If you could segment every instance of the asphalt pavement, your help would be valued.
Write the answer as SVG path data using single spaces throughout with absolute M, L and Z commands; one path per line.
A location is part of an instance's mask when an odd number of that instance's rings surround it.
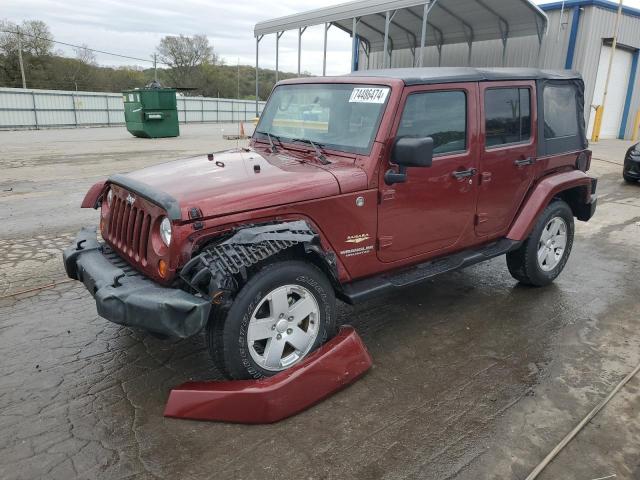
M 173 159 L 227 148 L 237 143 L 222 140 L 222 129 L 233 134 L 237 125 L 184 125 L 179 139 L 134 139 L 122 128 L 0 132 L 0 442 L 0 479 L 83 479 L 168 478 L 191 479 L 522 479 L 640 360 L 640 186 L 623 183 L 621 161 L 629 142 L 603 141 L 594 146 L 593 174 L 600 178 L 598 212 L 590 223 L 577 222 L 574 248 L 565 271 L 554 285 L 539 290 L 520 286 L 510 276 L 502 257 L 354 307 L 339 305 L 339 322 L 355 325 L 375 361 L 372 370 L 360 381 L 304 413 L 274 425 L 249 426 L 168 419 L 161 415 L 170 388 L 186 380 L 218 378 L 200 336 L 183 341 L 161 340 L 99 318 L 91 297 L 78 282 L 65 282 L 60 253 L 81 226 L 97 222 L 97 212 L 78 209 L 87 187 L 107 175 Z M 539 478 L 547 480 L 640 479 L 640 378 L 634 378 L 547 468 Z

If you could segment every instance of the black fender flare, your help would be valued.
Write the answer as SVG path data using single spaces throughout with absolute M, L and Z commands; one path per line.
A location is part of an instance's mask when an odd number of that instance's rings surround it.
M 205 298 L 210 298 L 214 304 L 223 304 L 230 300 L 239 287 L 235 279 L 239 276 L 246 280 L 247 276 L 247 269 L 264 261 L 296 245 L 302 245 L 306 254 L 311 255 L 323 262 L 323 268 L 331 275 L 330 282 L 338 284 L 337 260 L 334 252 L 327 252 L 321 247 L 320 237 L 305 220 L 293 221 L 239 227 L 231 237 L 221 242 L 204 248 L 203 251 L 186 263 L 180 272 L 180 278 Z

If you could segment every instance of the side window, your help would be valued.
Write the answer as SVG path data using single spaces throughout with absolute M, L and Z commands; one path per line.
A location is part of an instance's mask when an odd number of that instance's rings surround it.
M 400 123 L 397 135 L 399 137 L 432 137 L 434 141 L 434 154 L 442 154 L 466 150 L 466 139 L 467 111 L 466 94 L 462 91 L 442 91 L 411 94 L 407 99 Z
M 576 96 L 576 92 L 574 87 L 570 85 L 547 85 L 544 89 L 543 99 L 544 105 L 544 129 L 545 138 L 548 139 L 577 136 L 579 132 Z
M 485 90 L 485 113 L 486 147 L 493 147 L 508 144 L 526 142 L 531 138 L 531 99 L 530 88 L 497 88 Z

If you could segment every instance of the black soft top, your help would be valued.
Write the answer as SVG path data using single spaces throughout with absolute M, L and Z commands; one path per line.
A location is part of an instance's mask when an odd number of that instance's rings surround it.
M 568 70 L 545 70 L 533 68 L 481 68 L 459 67 L 427 67 L 425 68 L 401 68 L 378 70 L 364 70 L 351 73 L 347 76 L 386 78 L 402 80 L 407 85 L 415 85 L 449 83 L 518 80 L 583 80 L 579 72 Z

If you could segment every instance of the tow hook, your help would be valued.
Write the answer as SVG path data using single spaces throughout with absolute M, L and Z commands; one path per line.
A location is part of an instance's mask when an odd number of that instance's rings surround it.
M 82 245 L 86 242 L 86 239 L 83 239 L 78 241 L 76 247 L 76 251 L 84 250 Z

